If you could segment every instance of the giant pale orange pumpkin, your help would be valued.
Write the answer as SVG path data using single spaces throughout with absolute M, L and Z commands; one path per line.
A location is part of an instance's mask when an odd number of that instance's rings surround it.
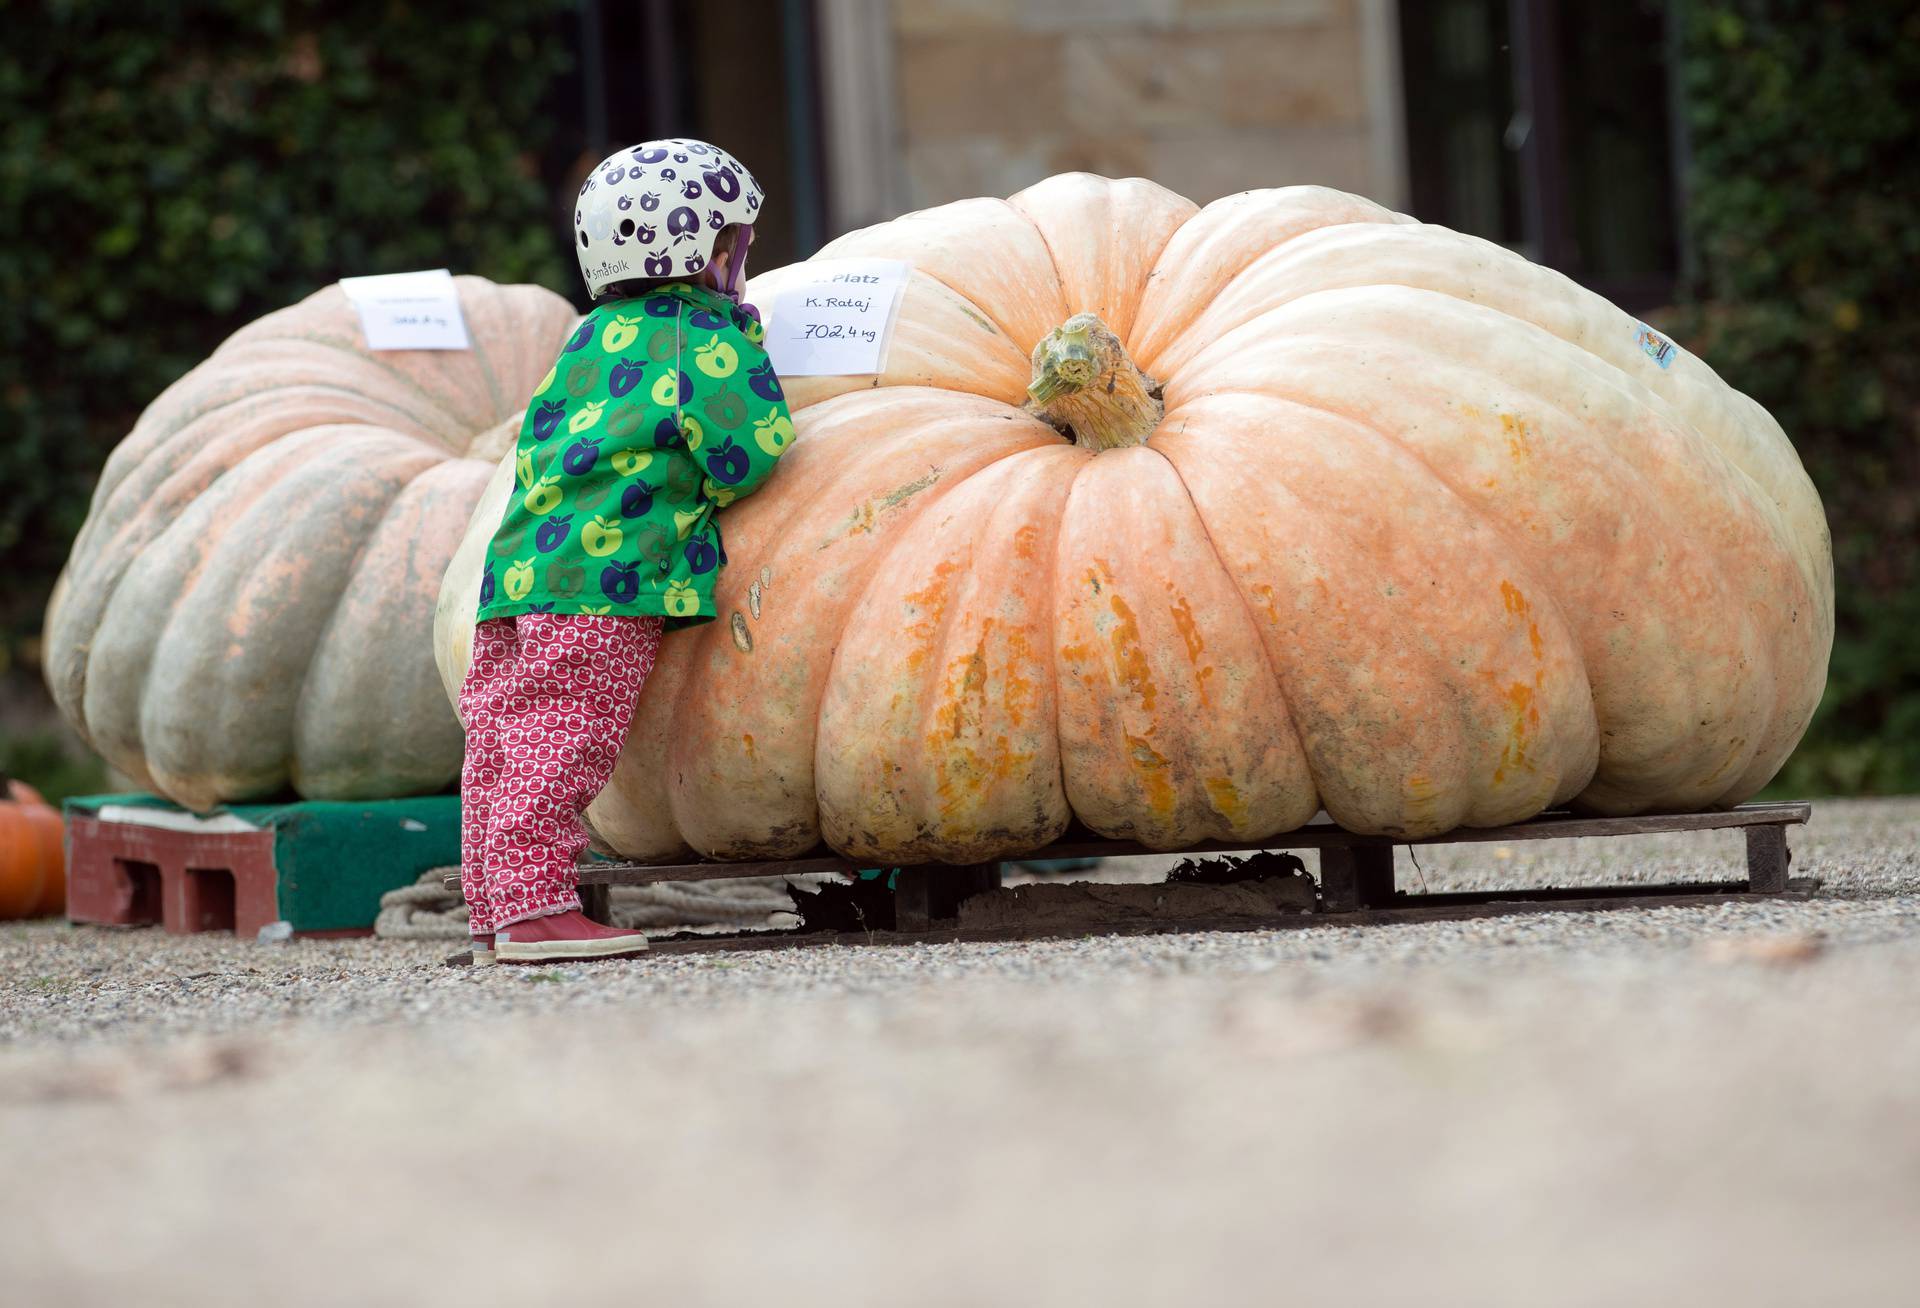
M 336 286 L 247 326 L 157 398 L 109 459 L 47 617 L 47 677 L 59 707 L 88 741 L 119 771 L 193 808 L 293 789 L 312 798 L 376 798 L 441 790 L 459 774 L 461 730 L 441 693 L 427 643 L 440 576 L 496 460 L 513 445 L 529 393 L 551 363 L 576 315 L 562 298 L 541 288 L 457 278 L 471 351 L 369 352 L 355 310 Z
M 1729 805 L 1759 790 L 1799 740 L 1821 690 L 1832 633 L 1831 558 L 1820 502 L 1778 425 L 1704 365 L 1588 291 L 1503 249 L 1319 187 L 1250 191 L 1201 208 L 1151 183 L 1069 174 L 1011 197 L 953 203 L 845 236 L 817 256 L 890 256 L 913 264 L 884 375 L 790 381 L 801 437 L 768 488 L 729 512 L 720 622 L 670 637 L 613 781 L 589 814 L 603 838 L 628 855 L 786 856 L 825 841 L 862 859 L 966 861 L 1032 850 L 1077 819 L 1098 832 L 1170 848 L 1205 838 L 1264 839 L 1301 825 L 1322 807 L 1348 829 L 1409 837 L 1518 820 L 1569 801 L 1607 813 Z M 499 468 L 443 589 L 439 653 L 450 690 L 464 667 L 481 550 L 512 476 Z M 760 277 L 751 294 L 764 305 L 796 273 Z

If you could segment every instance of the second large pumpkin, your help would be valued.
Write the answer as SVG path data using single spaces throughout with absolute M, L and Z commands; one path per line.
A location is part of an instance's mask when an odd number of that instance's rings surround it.
M 452 351 L 371 351 L 348 295 L 334 285 L 246 326 L 156 398 L 108 460 L 46 618 L 46 674 L 54 699 L 69 721 L 116 771 L 194 810 L 293 790 L 308 799 L 372 799 L 440 791 L 459 777 L 460 726 L 441 698 L 425 648 L 439 582 L 459 533 L 496 460 L 512 449 L 530 393 L 577 318 L 570 305 L 548 289 L 455 279 L 472 348 Z
M 1067 175 L 1011 197 L 949 204 L 843 237 L 819 254 L 904 258 L 914 266 L 883 376 L 792 381 L 800 439 L 768 489 L 729 512 L 720 622 L 669 638 L 613 781 L 589 813 L 602 838 L 625 855 L 785 856 L 825 841 L 862 859 L 969 861 L 1035 849 L 1077 818 L 1096 831 L 1170 848 L 1207 838 L 1264 839 L 1303 824 L 1321 807 L 1351 830 L 1409 836 L 1515 821 L 1569 800 L 1606 813 L 1733 804 L 1770 780 L 1805 728 L 1823 683 L 1833 621 L 1828 540 L 1819 501 L 1779 426 L 1705 366 L 1591 293 L 1502 249 L 1318 187 L 1247 192 L 1202 208 L 1147 182 Z M 1157 387 L 1150 396 L 1124 363 L 1038 418 L 1023 410 L 1036 343 L 1078 314 L 1094 314 Z M 480 552 L 510 484 L 497 473 L 443 587 L 437 647 L 450 690 L 464 671 Z M 767 304 L 793 269 L 758 278 L 750 294 Z

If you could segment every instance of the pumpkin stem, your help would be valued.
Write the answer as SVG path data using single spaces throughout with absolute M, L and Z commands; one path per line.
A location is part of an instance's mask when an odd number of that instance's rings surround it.
M 1075 314 L 1036 345 L 1032 355 L 1033 372 L 1025 410 L 1063 430 L 1070 431 L 1076 441 L 1098 451 L 1145 443 L 1165 414 L 1157 383 L 1139 371 L 1114 333 L 1093 313 Z

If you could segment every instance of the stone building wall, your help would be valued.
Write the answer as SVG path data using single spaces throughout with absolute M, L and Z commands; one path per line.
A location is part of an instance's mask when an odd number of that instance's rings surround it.
M 1392 0 L 890 0 L 885 6 L 891 67 L 891 192 L 904 209 L 975 195 L 1007 194 L 1055 172 L 1078 169 L 1154 179 L 1201 202 L 1254 186 L 1311 182 L 1367 194 L 1393 205 L 1403 199 Z

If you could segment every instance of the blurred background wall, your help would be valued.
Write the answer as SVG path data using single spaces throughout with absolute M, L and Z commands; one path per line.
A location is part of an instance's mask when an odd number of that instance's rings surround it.
M 1086 170 L 1113 176 L 1146 176 L 1202 202 L 1278 177 L 1312 177 L 1332 187 L 1376 195 L 1391 204 L 1404 198 L 1392 0 L 1122 0 L 1117 3 L 958 3 L 946 0 L 859 5 L 869 23 L 889 23 L 895 68 L 896 167 L 905 202 L 916 207 L 971 195 L 1004 194 L 1057 171 Z
M 1150 177 L 1203 202 L 1246 187 L 1310 182 L 1339 187 L 1511 246 L 1582 281 L 1676 334 L 1781 418 L 1820 485 L 1835 532 L 1842 625 L 1827 702 L 1780 789 L 1817 793 L 1920 789 L 1920 147 L 1920 6 L 1888 0 L 750 0 L 148 0 L 45 0 L 0 9 L 0 480 L 0 762 L 62 794 L 103 780 L 51 719 L 35 668 L 40 614 L 102 461 L 151 398 L 238 326 L 344 275 L 441 266 L 578 293 L 566 223 L 584 170 L 617 145 L 680 132 L 720 140 L 750 163 L 771 193 L 754 252 L 762 267 L 804 256 L 841 231 L 965 195 L 1004 194 L 1064 169 Z

